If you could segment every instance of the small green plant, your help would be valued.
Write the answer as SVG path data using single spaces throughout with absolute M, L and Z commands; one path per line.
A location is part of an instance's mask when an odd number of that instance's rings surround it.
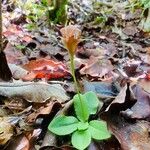
M 66 24 L 67 20 L 67 8 L 68 0 L 52 0 L 51 7 L 49 7 L 48 14 L 49 21 L 54 23 L 55 24 Z
M 74 109 L 75 111 L 76 117 L 72 116 L 59 115 L 52 120 L 48 127 L 49 130 L 53 133 L 61 136 L 71 134 L 71 142 L 72 144 L 76 149 L 83 150 L 88 147 L 91 142 L 92 139 L 101 140 L 109 138 L 111 136 L 107 128 L 107 126 L 105 122 L 101 120 L 102 121 L 96 120 L 89 120 L 90 115 L 94 115 L 97 111 L 100 104 L 98 99 L 95 93 L 93 92 L 88 92 L 84 94 L 80 94 L 77 81 L 75 76 L 74 65 L 74 56 L 76 48 L 79 42 L 81 31 L 74 26 L 71 25 L 61 29 L 61 32 L 63 37 L 62 39 L 65 46 L 68 50 L 70 55 L 71 66 L 71 70 L 74 81 L 76 87 L 77 93 L 73 98 Z

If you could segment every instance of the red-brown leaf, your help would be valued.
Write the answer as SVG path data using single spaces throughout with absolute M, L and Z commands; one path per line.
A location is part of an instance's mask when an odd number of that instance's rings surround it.
M 41 78 L 39 79 L 44 78 L 48 79 L 57 78 L 61 78 L 67 75 L 69 75 L 69 73 L 66 67 L 63 63 L 59 62 L 56 62 L 52 60 L 44 58 L 40 58 L 42 59 L 33 60 L 31 61 L 27 64 L 22 67 L 24 68 L 30 72 L 29 74 L 24 77 L 25 81 L 26 79 L 29 80 L 33 80 L 35 78 Z

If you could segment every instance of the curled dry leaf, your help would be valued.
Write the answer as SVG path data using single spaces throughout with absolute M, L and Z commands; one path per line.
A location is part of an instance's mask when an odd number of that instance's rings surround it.
M 38 83 L 28 82 L 4 83 L 1 82 L 0 85 L 0 94 L 1 96 L 10 97 L 16 96 L 21 97 L 26 100 L 30 102 L 37 102 L 41 103 L 52 97 L 56 97 L 59 102 L 61 102 L 67 100 L 68 100 L 68 96 L 67 96 L 65 91 L 61 85 L 59 84 L 55 84 L 51 85 L 46 83 L 47 82 L 36 82 Z
M 66 67 L 63 63 L 59 62 L 56 62 L 52 60 L 44 58 L 40 58 L 42 59 L 33 60 L 29 62 L 30 63 L 24 65 L 23 68 L 27 70 L 28 72 L 29 70 L 29 74 L 24 76 L 24 78 L 22 79 L 30 81 L 34 79 L 35 78 L 41 78 L 39 79 L 44 78 L 48 79 L 57 78 L 61 78 L 65 76 L 69 75 L 69 73 Z
M 67 26 L 61 29 L 60 31 L 62 35 L 62 39 L 63 43 L 69 52 L 72 57 L 75 53 L 75 49 L 76 51 L 77 46 L 80 41 L 81 32 L 77 27 L 73 25 L 68 25 L 70 26 Z
M 91 57 L 89 61 L 87 63 L 80 71 L 81 74 L 85 74 L 89 75 L 93 77 L 98 77 L 100 78 L 111 72 L 113 69 L 113 67 L 110 61 L 104 58 L 101 58 Z
M 26 121 L 29 123 L 34 123 L 39 115 L 47 115 L 51 113 L 52 109 L 54 106 L 55 104 L 57 107 L 58 108 L 62 107 L 61 106 L 61 104 L 56 101 L 51 101 L 45 105 L 43 105 L 38 109 L 29 115 L 27 116 Z
M 101 141 L 92 141 L 90 145 L 89 146 L 88 150 L 121 150 L 120 145 L 116 138 L 113 137 L 113 138 L 108 139 L 104 141 L 105 140 Z
M 136 99 L 137 99 L 137 102 L 130 108 L 132 109 L 128 109 L 124 112 L 123 113 L 124 115 L 130 117 L 128 118 L 141 119 L 150 119 L 150 93 L 145 92 L 140 86 L 136 85 L 132 88 Z
M 129 84 L 126 85 L 121 89 L 119 93 L 109 106 L 107 107 L 106 112 L 111 113 L 119 113 L 119 112 L 127 109 L 132 107 L 135 103 L 136 101 L 132 91 Z

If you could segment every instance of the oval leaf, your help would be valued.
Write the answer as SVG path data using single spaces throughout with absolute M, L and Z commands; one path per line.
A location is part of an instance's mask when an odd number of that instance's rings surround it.
M 71 141 L 73 146 L 79 150 L 83 150 L 88 147 L 91 142 L 91 135 L 89 131 L 87 130 L 80 131 L 78 130 L 76 131 L 72 134 L 72 136 Z
M 110 138 L 111 135 L 107 128 L 106 122 L 103 121 L 93 120 L 94 121 L 90 121 L 89 125 L 89 129 L 88 129 L 90 132 L 93 139 L 101 140 L 105 139 Z
M 86 93 L 83 95 L 87 98 L 86 99 L 88 105 L 89 113 L 91 114 L 95 114 L 97 111 L 98 107 L 100 103 L 98 97 L 97 99 L 97 95 L 93 92 L 91 91 Z M 102 102 L 100 106 L 102 107 Z
M 78 121 L 75 117 L 71 116 L 59 116 L 55 118 L 54 118 L 49 125 L 48 128 L 52 133 L 59 135 L 66 135 L 71 133 L 75 131 L 76 129 L 77 131 Z
M 78 94 L 76 94 L 73 98 L 75 111 L 78 119 L 82 122 L 86 122 L 87 121 L 89 117 L 89 113 L 87 101 L 86 102 L 85 95 L 84 97 L 81 93 L 79 98 Z M 80 97 L 82 99 L 80 100 Z

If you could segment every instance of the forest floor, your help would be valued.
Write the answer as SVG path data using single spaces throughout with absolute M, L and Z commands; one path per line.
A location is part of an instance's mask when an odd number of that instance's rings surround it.
M 68 5 L 67 12 L 67 25 L 71 24 L 76 26 L 82 31 L 81 40 L 76 51 L 75 60 L 75 64 L 76 76 L 80 84 L 82 93 L 89 91 L 95 92 L 103 106 L 93 118 L 101 119 L 105 120 L 112 135 L 110 139 L 102 141 L 92 141 L 87 150 L 150 150 L 150 52 L 150 6 L 134 2 L 123 1 L 119 2 L 98 1 L 93 2 L 84 0 L 71 0 Z M 0 133 L 0 149 L 11 150 L 70 150 L 75 149 L 70 145 L 70 136 L 58 137 L 53 135 L 47 128 L 51 121 L 57 113 L 72 111 L 72 106 L 71 99 L 76 93 L 71 74 L 69 70 L 70 61 L 68 52 L 62 44 L 60 29 L 65 26 L 61 24 L 48 23 L 49 20 L 46 14 L 46 6 L 42 5 L 40 1 L 33 0 L 25 2 L 21 1 L 10 1 L 4 0 L 2 5 L 3 11 L 3 21 L 4 51 L 6 55 L 8 64 L 14 79 L 10 82 L 0 82 Z

